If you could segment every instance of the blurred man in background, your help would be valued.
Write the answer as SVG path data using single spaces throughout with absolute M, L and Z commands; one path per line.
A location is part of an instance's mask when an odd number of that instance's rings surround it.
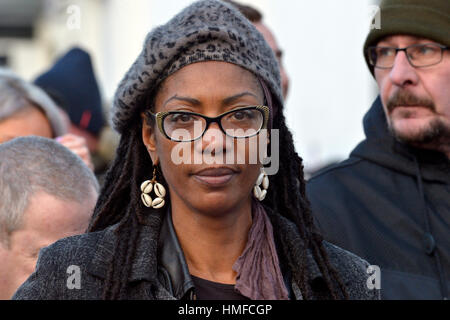
M 0 143 L 10 140 L 17 137 L 33 135 L 56 139 L 76 154 L 93 170 L 93 165 L 84 138 L 71 134 L 66 134 L 68 123 L 62 110 L 58 108 L 52 100 L 38 87 L 25 81 L 12 72 L 8 70 L 0 68 Z
M 231 4 L 237 8 L 245 17 L 253 23 L 256 28 L 263 36 L 266 41 L 272 49 L 278 61 L 280 72 L 284 99 L 286 99 L 288 93 L 289 87 L 289 78 L 284 67 L 283 60 L 283 51 L 279 47 L 274 35 L 273 34 L 263 21 L 263 16 L 261 12 L 254 8 L 250 6 L 246 5 L 230 0 L 223 0 L 226 2 Z
M 85 139 L 92 159 L 96 174 L 101 175 L 105 171 L 109 161 L 112 160 L 104 156 L 103 149 L 108 148 L 115 149 L 115 143 L 110 144 L 111 140 L 101 138 L 108 135 L 108 127 L 104 120 L 104 114 L 101 95 L 91 59 L 89 53 L 79 47 L 75 47 L 70 49 L 56 61 L 51 68 L 36 78 L 34 83 L 41 88 L 53 99 L 55 103 L 67 113 L 69 117 L 69 121 L 68 132 L 81 137 Z
M 66 133 L 67 129 L 66 124 L 58 108 L 44 92 L 35 86 L 26 82 L 10 71 L 5 69 L 0 69 L 0 142 L 6 141 L 18 136 L 33 135 L 41 136 L 51 138 L 61 136 Z
M 92 171 L 82 162 L 80 158 L 61 145 L 50 139 L 34 136 L 17 138 L 0 145 L 0 262 L 0 299 L 10 299 L 14 292 L 28 277 L 34 270 L 40 249 L 62 238 L 82 233 L 86 230 L 98 196 L 98 183 Z
M 371 29 L 364 46 L 364 54 L 369 67 L 377 82 L 380 94 L 364 118 L 365 140 L 354 149 L 349 159 L 318 174 L 310 180 L 307 190 L 316 219 L 325 239 L 342 247 L 381 267 L 381 291 L 383 299 L 448 299 L 450 288 L 450 53 L 450 0 L 382 0 L 381 5 L 381 29 Z

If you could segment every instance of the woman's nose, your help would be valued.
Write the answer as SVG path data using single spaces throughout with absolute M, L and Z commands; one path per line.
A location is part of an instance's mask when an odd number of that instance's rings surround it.
M 225 134 L 222 131 L 217 123 L 211 123 L 207 129 L 204 133 L 201 140 L 202 144 L 202 153 L 209 152 L 216 154 L 223 153 L 226 146 L 225 142 L 226 138 Z

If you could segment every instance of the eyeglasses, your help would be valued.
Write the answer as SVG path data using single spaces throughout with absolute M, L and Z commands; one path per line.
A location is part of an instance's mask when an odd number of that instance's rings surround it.
M 370 64 L 376 68 L 387 69 L 392 68 L 394 64 L 396 55 L 400 51 L 404 51 L 409 62 L 414 67 L 426 67 L 441 63 L 443 56 L 443 52 L 449 48 L 439 44 L 428 43 L 430 44 L 417 44 L 402 48 L 374 46 L 368 48 L 368 55 Z
M 257 135 L 261 129 L 267 128 L 267 124 L 269 116 L 269 108 L 266 106 L 249 106 L 234 109 L 213 118 L 208 117 L 202 114 L 184 111 L 164 111 L 154 114 L 149 111 L 144 112 L 149 117 L 156 118 L 157 125 L 161 133 L 166 137 L 171 140 L 179 142 L 188 142 L 196 140 L 202 137 L 211 123 L 217 123 L 221 131 L 232 138 L 248 138 Z

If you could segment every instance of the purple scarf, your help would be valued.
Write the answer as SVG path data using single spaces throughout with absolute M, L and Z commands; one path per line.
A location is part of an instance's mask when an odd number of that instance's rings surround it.
M 284 283 L 281 271 L 274 241 L 272 225 L 262 205 L 257 201 L 253 201 L 252 207 L 253 223 L 249 231 L 247 243 L 243 252 L 232 267 L 237 273 L 235 288 L 239 293 L 253 300 L 289 300 L 288 292 Z

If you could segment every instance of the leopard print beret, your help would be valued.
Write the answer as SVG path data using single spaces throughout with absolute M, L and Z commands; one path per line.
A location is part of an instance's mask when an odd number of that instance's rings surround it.
M 201 0 L 190 5 L 174 17 L 167 23 L 152 30 L 146 37 L 142 51 L 134 63 L 121 81 L 115 94 L 112 111 L 112 126 L 121 134 L 139 114 L 140 110 L 149 93 L 162 81 L 170 75 L 187 65 L 203 61 L 222 61 L 239 65 L 265 80 L 272 94 L 281 107 L 283 101 L 278 64 L 273 52 L 262 36 L 251 23 L 245 17 L 229 4 L 216 0 Z

